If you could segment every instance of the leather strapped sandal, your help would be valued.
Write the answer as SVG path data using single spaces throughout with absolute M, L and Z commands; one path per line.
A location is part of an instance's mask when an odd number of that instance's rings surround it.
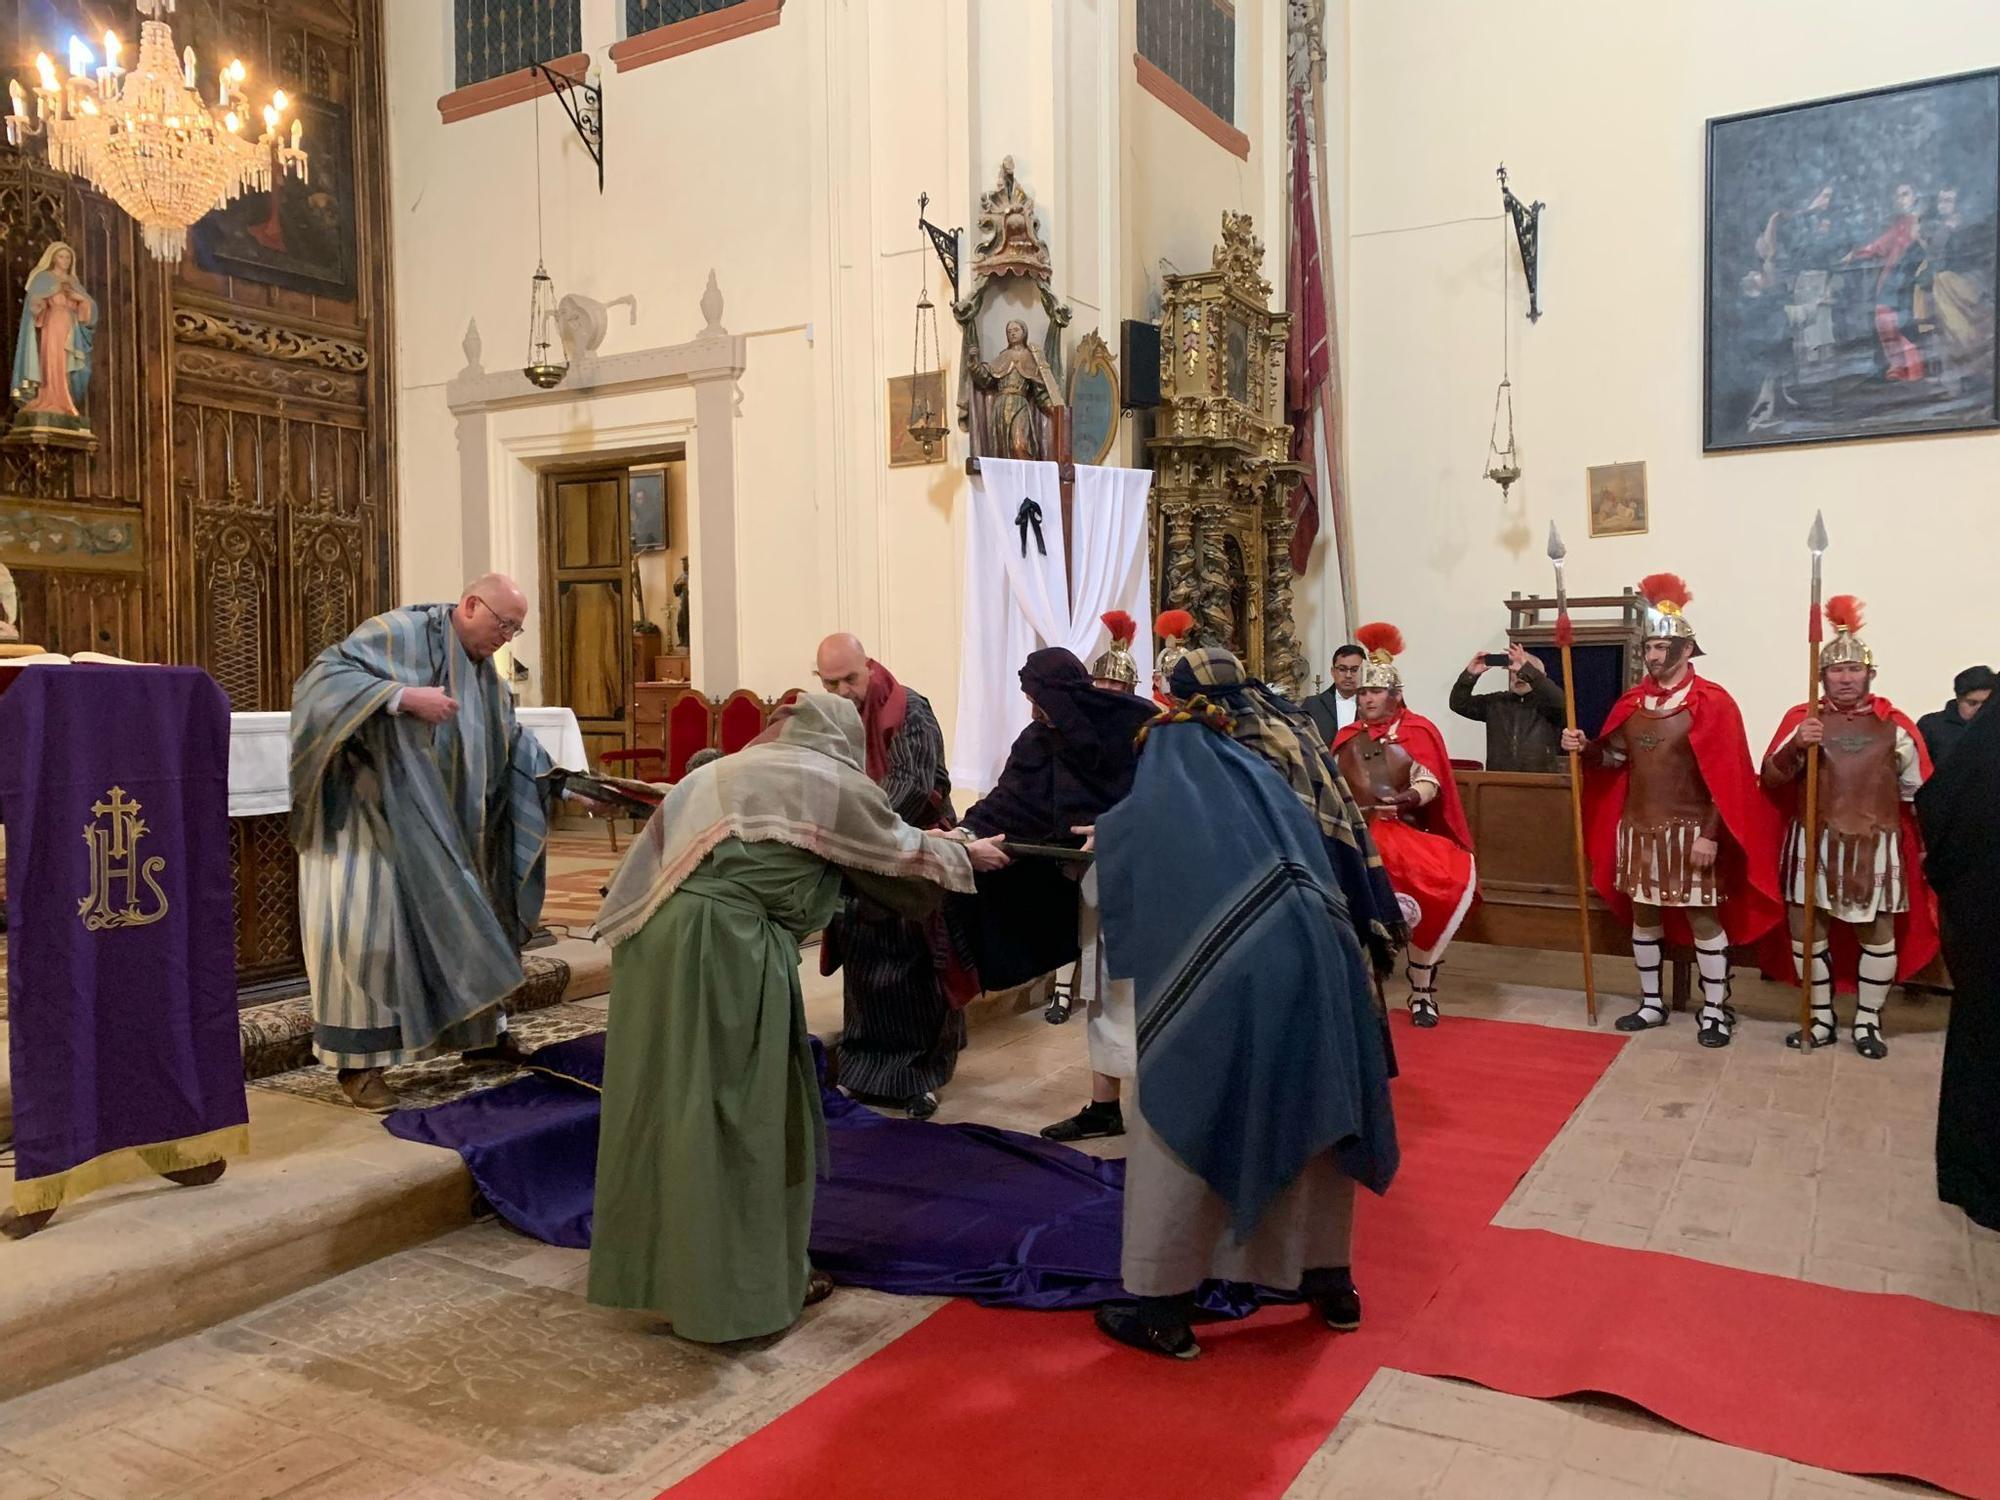
M 1664 1006 L 1648 998 L 1634 1011 L 1618 1018 L 1614 1024 L 1616 1029 L 1622 1032 L 1633 1033 L 1665 1026 L 1668 1022 L 1669 1014 Z
M 1811 1008 L 1810 1042 L 1814 1048 L 1832 1045 L 1837 1039 L 1836 1014 L 1831 1002 L 1823 1006 L 1815 1003 Z M 1802 1045 L 1802 1032 L 1795 1029 L 1787 1034 L 1785 1042 L 1788 1047 L 1798 1050 Z M 1857 1046 L 1859 1041 L 1857 1020 Z
M 834 1288 L 834 1283 L 827 1273 L 815 1269 L 809 1273 L 808 1284 L 802 1305 L 808 1307 L 824 1301 L 830 1296 Z
M 1886 1057 L 1888 1050 L 1882 1036 L 1879 1021 L 1881 1012 L 1863 1007 L 1857 1009 L 1855 1020 L 1851 1029 L 1855 1049 L 1862 1056 L 1871 1060 L 1880 1060 Z M 1834 1039 L 1830 1036 L 1826 1039 L 1830 1042 Z
M 1434 1028 L 1439 1024 L 1441 1014 L 1433 997 L 1435 991 L 1413 991 L 1408 1003 L 1412 1026 L 1425 1029 Z
M 1735 1017 L 1733 1009 L 1725 1005 L 1719 1008 L 1722 1013 L 1720 1017 L 1701 1016 L 1697 1022 L 1697 1039 L 1701 1046 L 1711 1048 L 1720 1048 L 1728 1046 L 1732 1040 Z

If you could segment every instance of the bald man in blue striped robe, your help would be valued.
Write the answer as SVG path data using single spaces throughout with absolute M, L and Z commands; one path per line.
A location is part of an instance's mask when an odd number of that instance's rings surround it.
M 291 835 L 300 857 L 300 916 L 311 991 L 315 1055 L 339 1071 L 342 1090 L 359 1106 L 384 1112 L 397 1106 L 381 1070 L 456 1050 L 477 1061 L 517 1061 L 500 1001 L 524 981 L 519 949 L 536 928 L 544 895 L 549 756 L 516 721 L 512 695 L 493 664 L 493 652 L 520 633 L 528 604 L 514 581 L 496 573 L 473 582 L 456 605 L 411 606 L 375 616 L 317 658 L 295 686 L 291 725 Z

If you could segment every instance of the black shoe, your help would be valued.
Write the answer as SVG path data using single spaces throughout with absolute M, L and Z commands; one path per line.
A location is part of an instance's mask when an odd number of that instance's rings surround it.
M 1300 1289 L 1327 1327 L 1335 1331 L 1348 1332 L 1358 1329 L 1361 1321 L 1361 1301 L 1348 1268 L 1337 1268 L 1330 1270 L 1307 1272 Z
M 939 1107 L 939 1100 L 934 1092 L 926 1091 L 907 1100 L 904 1105 L 908 1118 L 915 1120 L 926 1120 L 935 1115 Z
M 1201 1350 L 1184 1315 L 1169 1298 L 1147 1298 L 1135 1303 L 1106 1303 L 1097 1308 L 1094 1321 L 1100 1330 L 1118 1342 L 1142 1351 L 1184 1361 L 1198 1358 Z
M 460 1054 L 466 1063 L 478 1066 L 489 1066 L 522 1067 L 528 1062 L 528 1056 L 520 1047 L 511 1032 L 501 1032 L 493 1045 L 476 1048 L 466 1049 Z
M 1071 1014 L 1071 1005 L 1067 997 L 1059 992 L 1051 998 L 1045 1010 L 1044 1017 L 1047 1024 L 1058 1025 L 1066 1023 Z
M 1040 1133 L 1043 1138 L 1055 1142 L 1071 1142 L 1089 1139 L 1117 1137 L 1125 1133 L 1120 1101 L 1114 1100 L 1103 1102 L 1093 1101 L 1075 1115 L 1044 1128 Z
M 1723 1048 L 1731 1044 L 1734 1015 L 1726 1013 L 1722 1018 L 1704 1017 L 1697 1021 L 1697 1039 L 1701 1046 L 1709 1048 Z
M 1412 1026 L 1422 1029 L 1434 1028 L 1439 1024 L 1440 1012 L 1434 1000 L 1422 994 L 1413 994 L 1408 1003 Z
M 1621 1032 L 1634 1033 L 1665 1026 L 1668 1020 L 1668 1012 L 1663 1008 L 1649 1002 L 1641 1005 L 1639 1009 L 1618 1018 L 1614 1027 Z M 1648 1012 L 1657 1012 L 1658 1019 L 1650 1019 Z

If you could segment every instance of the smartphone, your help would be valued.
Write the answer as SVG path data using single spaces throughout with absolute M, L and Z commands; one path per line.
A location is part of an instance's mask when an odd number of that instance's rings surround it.
M 1510 660 L 1508 653 L 1486 653 L 1483 659 L 1488 667 L 1505 668 L 1509 666 Z

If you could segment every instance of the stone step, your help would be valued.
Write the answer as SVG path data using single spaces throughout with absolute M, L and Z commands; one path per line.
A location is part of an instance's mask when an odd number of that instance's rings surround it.
M 46 1229 L 24 1241 L 0 1243 L 0 1400 L 217 1323 L 470 1221 L 473 1189 L 457 1154 L 391 1137 L 376 1116 L 257 1086 L 250 1092 L 251 1151 L 208 1188 L 179 1188 L 158 1179 L 107 1189 L 64 1207 Z M 545 953 L 568 967 L 565 991 L 551 998 L 601 1009 L 611 974 L 608 949 L 567 939 Z M 0 1166 L 0 1204 L 11 1194 L 12 1170 Z

